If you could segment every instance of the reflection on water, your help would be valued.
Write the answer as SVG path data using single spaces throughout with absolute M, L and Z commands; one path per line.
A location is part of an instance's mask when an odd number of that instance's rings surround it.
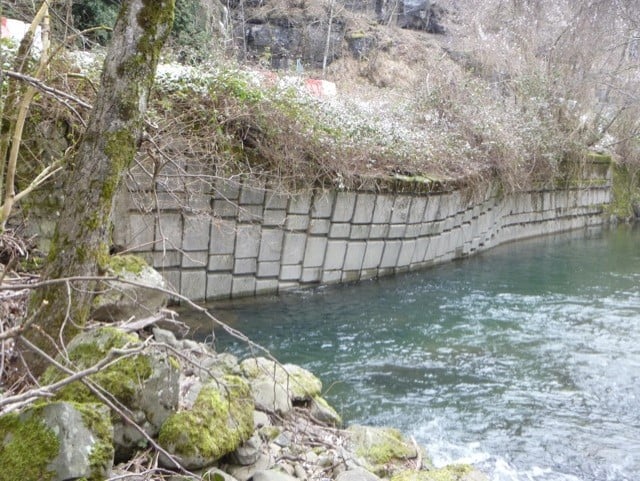
M 560 235 L 504 246 L 470 259 L 417 273 L 346 286 L 316 289 L 271 298 L 213 305 L 213 314 L 232 324 L 285 362 L 299 363 L 323 379 L 328 398 L 348 422 L 397 426 L 429 447 L 437 462 L 471 461 L 490 474 L 493 480 L 559 480 L 638 480 L 640 465 L 640 230 L 626 227 L 613 230 Z M 217 348 L 243 355 L 245 346 L 217 332 Z

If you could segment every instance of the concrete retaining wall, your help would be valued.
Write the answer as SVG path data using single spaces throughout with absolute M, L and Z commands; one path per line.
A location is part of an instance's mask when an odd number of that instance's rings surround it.
M 154 199 L 146 213 L 125 198 L 115 230 L 115 239 L 148 259 L 180 294 L 195 300 L 208 300 L 265 294 L 310 285 L 353 281 L 418 269 L 472 254 L 508 241 L 600 224 L 606 221 L 602 210 L 611 201 L 609 166 L 588 165 L 571 187 L 532 191 L 501 195 L 491 192 L 469 199 L 460 191 L 412 192 L 375 192 L 318 191 L 284 195 L 232 181 L 218 182 L 212 190 L 200 189 L 196 195 L 179 191 L 157 193 L 133 192 L 142 199 Z M 173 199 L 180 197 L 190 208 L 186 212 Z

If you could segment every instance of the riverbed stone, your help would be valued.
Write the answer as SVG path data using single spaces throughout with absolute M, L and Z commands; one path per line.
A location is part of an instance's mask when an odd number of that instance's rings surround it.
M 367 470 L 362 468 L 356 468 L 347 470 L 339 474 L 335 479 L 335 481 L 380 481 L 379 477 Z
M 293 402 L 304 401 L 309 401 L 320 394 L 322 389 L 322 384 L 320 380 L 309 371 L 299 366 L 292 364 L 288 364 L 282 365 L 272 360 L 262 357 L 245 359 L 240 365 L 243 372 L 248 378 L 259 380 L 269 379 L 283 387 L 286 391 Z
M 281 471 L 273 469 L 265 470 L 256 471 L 253 476 L 253 481 L 298 481 L 295 477 Z
M 313 419 L 325 424 L 338 427 L 342 425 L 342 419 L 335 409 L 329 405 L 325 399 L 319 396 L 315 396 L 311 401 L 309 405 L 309 411 Z
M 380 427 L 374 427 L 355 425 L 349 427 L 347 431 L 349 435 L 350 450 L 365 460 L 367 469 L 375 473 L 387 473 L 395 471 L 393 465 L 400 465 L 409 459 L 416 458 L 418 454 L 415 446 L 400 433 L 397 429 Z
M 55 481 L 83 478 L 90 481 L 106 479 L 111 471 L 114 452 L 112 444 L 113 428 L 110 421 L 109 410 L 105 405 L 97 403 L 86 403 L 52 402 L 28 408 L 21 413 L 10 413 L 0 417 L 0 480 L 40 481 L 44 479 Z
M 251 465 L 257 462 L 261 454 L 261 450 L 263 445 L 259 435 L 255 434 L 229 455 L 229 461 L 235 464 L 244 466 Z
M 398 473 L 391 477 L 391 481 L 489 481 L 488 477 L 468 464 L 452 464 L 441 468 L 417 471 L 415 470 L 406 470 Z
M 109 322 L 125 321 L 134 318 L 142 319 L 154 314 L 167 305 L 168 295 L 161 290 L 166 289 L 166 282 L 160 273 L 148 265 L 144 259 L 133 255 L 117 255 L 110 258 L 107 269 L 107 275 L 116 276 L 124 281 L 110 281 L 102 283 L 100 292 L 93 301 L 91 316 L 94 320 Z

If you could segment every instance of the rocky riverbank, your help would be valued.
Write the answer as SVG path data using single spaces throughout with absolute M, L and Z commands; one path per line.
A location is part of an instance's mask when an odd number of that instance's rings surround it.
M 53 398 L 43 398 L 18 412 L 12 411 L 0 417 L 0 480 L 52 480 L 149 479 L 239 481 L 278 481 L 309 480 L 372 481 L 381 478 L 400 480 L 482 480 L 487 478 L 469 466 L 451 466 L 435 470 L 424 448 L 394 429 L 359 426 L 342 427 L 340 416 L 321 396 L 322 384 L 318 378 L 298 365 L 283 365 L 265 357 L 253 357 L 240 361 L 230 354 L 217 353 L 208 346 L 189 340 L 179 340 L 172 332 L 156 327 L 137 333 L 110 326 L 102 326 L 79 335 L 67 346 L 68 357 L 76 371 L 85 372 L 84 381 L 70 381 L 60 357 L 60 367 L 50 367 L 40 379 L 42 384 L 57 385 Z M 136 473 L 131 459 L 155 459 L 154 468 Z

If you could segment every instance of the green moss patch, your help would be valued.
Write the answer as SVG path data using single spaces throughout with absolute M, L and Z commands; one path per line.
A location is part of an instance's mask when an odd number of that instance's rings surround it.
M 139 274 L 148 266 L 147 262 L 141 257 L 133 255 L 116 255 L 110 257 L 107 262 L 107 270 L 116 275 L 121 275 L 126 273 Z
M 249 387 L 245 381 L 235 376 L 226 376 L 221 383 L 210 383 L 202 387 L 192 408 L 176 413 L 169 417 L 162 427 L 159 434 L 159 442 L 168 451 L 181 457 L 182 462 L 189 468 L 205 466 L 233 451 L 253 434 L 253 404 Z
M 38 419 L 33 412 L 25 416 L 12 413 L 0 417 L 0 477 L 0 481 L 47 481 L 53 479 L 55 473 L 47 469 L 50 462 L 57 456 L 59 449 L 59 442 L 54 432 Z

